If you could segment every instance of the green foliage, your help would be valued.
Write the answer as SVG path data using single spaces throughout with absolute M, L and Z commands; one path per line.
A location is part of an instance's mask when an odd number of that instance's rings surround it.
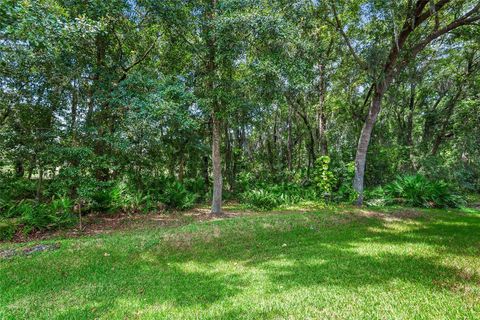
M 68 226 L 75 222 L 75 217 L 73 213 L 73 204 L 71 200 L 67 198 L 57 198 L 48 203 L 41 203 L 39 204 L 34 201 L 24 200 L 14 206 L 10 207 L 6 215 L 9 217 L 16 217 L 18 222 L 22 226 L 25 233 L 29 233 L 34 230 L 56 229 Z
M 244 192 L 241 196 L 243 203 L 250 207 L 261 210 L 271 210 L 280 205 L 281 203 L 279 195 L 268 190 L 262 189 L 254 189 Z
M 284 183 L 286 184 L 266 185 L 261 185 L 246 191 L 241 194 L 242 203 L 252 208 L 263 210 L 271 210 L 280 206 L 297 204 L 303 201 L 319 201 L 317 192 L 314 188 L 308 187 L 304 187 L 294 184 Z
M 18 224 L 16 220 L 14 219 L 6 219 L 4 220 L 0 219 L 0 241 L 8 241 L 12 239 L 16 232 L 18 228 Z
M 333 198 L 336 202 L 341 202 L 352 203 L 356 200 L 357 196 L 356 192 L 353 188 L 352 182 L 354 177 L 355 167 L 355 162 L 349 162 L 347 163 L 342 163 L 337 167 L 333 169 L 334 173 L 337 178 L 337 187 L 334 191 Z
M 465 203 L 463 199 L 455 193 L 453 188 L 443 181 L 435 181 L 429 180 L 423 175 L 418 174 L 411 176 L 398 176 L 395 181 L 389 184 L 384 188 L 379 187 L 370 192 L 366 192 L 367 203 L 371 205 L 377 205 L 400 204 L 408 206 L 430 208 L 435 207 L 439 208 L 458 207 Z
M 36 191 L 36 187 L 34 181 L 26 179 L 19 179 L 11 176 L 5 175 L 0 175 L 0 216 L 12 206 L 17 202 L 23 199 L 34 199 Z
M 148 213 L 156 210 L 160 207 L 158 202 L 149 194 L 145 194 L 137 190 L 128 187 L 126 183 L 122 182 L 117 184 L 111 189 L 110 194 L 110 200 L 111 202 L 109 208 L 110 211 L 122 211 L 128 213 Z
M 314 173 L 314 180 L 317 188 L 320 194 L 322 194 L 327 198 L 331 197 L 333 189 L 337 182 L 337 179 L 334 174 L 330 169 L 330 164 L 331 160 L 329 156 L 320 156 L 316 161 Z
M 52 199 L 68 198 L 74 204 L 82 204 L 82 212 L 151 212 L 161 208 L 161 201 L 170 209 L 184 209 L 209 198 L 212 187 L 211 152 L 212 114 L 222 122 L 221 153 L 225 198 L 243 201 L 253 207 L 272 208 L 308 200 L 350 202 L 357 196 L 352 186 L 355 150 L 370 102 L 391 50 L 391 31 L 411 17 L 406 1 L 344 1 L 333 6 L 321 1 L 219 1 L 213 7 L 211 1 L 142 1 L 120 0 L 96 1 L 71 0 L 19 1 L 7 0 L 0 3 L 1 30 L 0 36 L 0 217 L 21 216 L 30 210 L 28 203 L 43 217 L 48 217 Z M 465 0 L 457 7 L 446 5 L 426 21 L 405 44 L 398 59 L 407 59 L 405 68 L 396 68 L 382 102 L 382 118 L 375 125 L 368 150 L 365 180 L 366 188 L 384 186 L 398 175 L 422 174 L 433 180 L 444 180 L 459 190 L 473 192 L 480 191 L 480 124 L 478 42 L 478 29 L 465 25 L 457 35 L 438 42 L 441 55 L 432 60 L 429 48 L 411 57 L 408 51 L 436 21 L 449 23 L 474 6 L 475 0 Z M 376 203 L 390 204 L 401 198 L 404 204 L 449 206 L 455 203 L 445 185 L 431 183 L 423 199 L 415 199 L 416 189 L 369 192 L 370 199 L 382 199 Z M 31 224 L 48 225 L 49 218 L 40 218 Z M 355 45 L 349 49 L 343 40 L 345 36 Z M 331 23 L 336 17 L 344 33 Z
M 21 212 L 20 220 L 24 228 L 24 232 L 28 233 L 33 230 L 52 229 L 65 227 L 71 225 L 76 220 L 74 219 L 72 202 L 67 198 L 54 199 L 51 203 L 36 205 L 28 202 L 24 202 L 19 205 L 17 209 L 20 214 Z
M 160 200 L 165 204 L 167 208 L 185 210 L 193 207 L 197 198 L 197 195 L 187 190 L 184 185 L 180 183 L 175 181 L 175 182 L 169 184 L 161 191 Z

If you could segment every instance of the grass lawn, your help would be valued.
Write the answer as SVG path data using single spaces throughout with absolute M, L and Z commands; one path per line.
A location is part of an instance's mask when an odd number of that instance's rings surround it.
M 480 319 L 480 211 L 391 209 L 367 210 L 344 208 L 301 212 L 256 214 L 229 219 L 199 222 L 177 227 L 127 231 L 82 238 L 45 241 L 41 243 L 60 243 L 60 249 L 0 260 L 0 319 L 290 319 Z M 26 245 L 1 244 L 0 249 Z

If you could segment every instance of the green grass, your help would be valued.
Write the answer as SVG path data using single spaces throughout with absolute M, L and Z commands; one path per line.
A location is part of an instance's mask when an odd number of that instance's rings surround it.
M 288 319 L 480 319 L 480 213 L 439 210 L 422 210 L 419 217 L 413 210 L 390 209 L 381 214 L 345 208 L 341 209 L 319 209 L 315 212 L 252 215 L 224 220 L 193 223 L 182 227 L 131 231 L 100 236 L 61 240 L 59 250 L 0 260 L 0 319 Z M 5 244 L 1 248 L 14 246 Z

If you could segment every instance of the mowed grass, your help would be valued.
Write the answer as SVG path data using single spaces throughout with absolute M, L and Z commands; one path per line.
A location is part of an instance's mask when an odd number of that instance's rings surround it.
M 381 212 L 345 208 L 319 210 L 312 212 L 268 213 L 207 222 L 198 222 L 180 227 L 130 231 L 99 236 L 54 241 L 61 244 L 58 250 L 0 260 L 0 319 L 480 319 L 480 215 L 478 211 L 412 210 L 393 209 Z M 0 248 L 12 247 L 4 243 Z

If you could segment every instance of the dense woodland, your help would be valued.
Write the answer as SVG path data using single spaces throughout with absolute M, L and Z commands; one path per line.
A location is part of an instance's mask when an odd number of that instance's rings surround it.
M 198 203 L 212 203 L 212 213 L 222 213 L 222 201 L 237 201 L 263 209 L 300 201 L 341 202 L 376 205 L 395 203 L 424 206 L 461 206 L 461 195 L 480 191 L 480 2 L 475 0 L 328 0 L 162 0 L 3 0 L 0 5 L 0 217 L 21 219 L 29 228 L 50 228 L 70 221 L 69 217 L 92 212 L 147 212 L 164 209 L 186 209 Z

